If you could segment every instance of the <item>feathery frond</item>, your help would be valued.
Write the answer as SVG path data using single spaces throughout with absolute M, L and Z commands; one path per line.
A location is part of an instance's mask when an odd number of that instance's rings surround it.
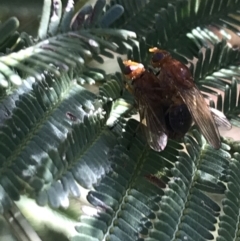
M 240 209 L 238 199 L 239 201 L 239 178 L 240 164 L 239 166 L 240 157 L 239 153 L 235 153 L 234 156 L 229 165 L 229 169 L 227 171 L 227 189 L 225 192 L 225 196 L 222 202 L 223 208 L 223 213 L 220 217 L 220 221 L 219 226 L 217 241 L 230 240 L 237 240 L 238 238 L 239 226 L 238 228 L 239 217 L 238 219 Z
M 0 85 L 6 88 L 12 85 L 21 85 L 22 79 L 28 76 L 32 76 L 38 80 L 42 79 L 41 74 L 46 70 L 59 77 L 61 71 L 68 71 L 75 68 L 78 74 L 86 72 L 78 77 L 87 82 L 91 81 L 91 74 L 88 68 L 85 67 L 85 64 L 94 59 L 100 63 L 104 62 L 100 55 L 112 58 L 113 56 L 109 51 L 117 52 L 118 51 L 122 52 L 126 51 L 123 44 L 120 46 L 112 40 L 117 38 L 118 42 L 123 42 L 128 40 L 128 38 L 135 37 L 135 33 L 124 30 L 117 30 L 106 28 L 101 28 L 102 21 L 114 21 L 116 16 L 109 15 L 110 9 L 104 15 L 103 8 L 105 1 L 98 0 L 94 8 L 87 16 L 83 15 L 79 23 L 79 18 L 80 12 L 71 24 L 77 26 L 70 28 L 64 27 L 65 32 L 61 32 L 63 29 L 61 19 L 61 5 L 57 2 L 53 0 L 52 12 L 44 10 L 38 34 L 41 41 L 32 44 L 32 46 L 10 54 L 0 57 Z M 51 9 L 51 1 L 45 1 L 44 9 Z M 7 22 L 14 24 L 13 31 L 17 26 L 17 20 L 13 19 Z M 115 6 L 114 8 L 120 15 L 122 12 L 122 8 Z M 64 14 L 62 21 L 67 21 Z M 111 43 L 108 41 L 112 39 Z M 95 71 L 96 75 L 99 73 Z
M 0 212 L 6 214 L 14 201 L 18 201 L 22 195 L 31 199 L 40 206 L 69 217 L 77 206 L 77 211 L 68 219 L 71 223 L 70 230 L 60 232 L 70 240 L 99 240 L 134 241 L 180 240 L 205 241 L 214 239 L 213 232 L 217 230 L 216 240 L 237 240 L 239 207 L 238 202 L 238 182 L 240 141 L 223 138 L 220 150 L 212 149 L 194 126 L 181 142 L 170 140 L 165 150 L 159 153 L 155 152 L 149 148 L 142 132 L 137 130 L 139 122 L 131 118 L 136 113 L 133 96 L 124 90 L 124 79 L 120 72 L 107 74 L 104 64 L 104 58 L 113 58 L 113 64 L 118 62 L 121 70 L 123 57 L 140 62 L 149 67 L 149 47 L 155 46 L 166 49 L 177 59 L 189 66 L 197 85 L 211 105 L 224 112 L 233 125 L 240 126 L 239 57 L 239 48 L 232 44 L 230 37 L 238 33 L 240 1 L 232 0 L 186 0 L 162 1 L 112 0 L 107 6 L 105 0 L 97 0 L 93 6 L 88 4 L 76 9 L 72 0 L 68 0 L 65 7 L 60 0 L 45 0 L 37 38 L 33 38 L 26 33 L 18 33 L 18 20 L 12 17 L 0 26 L 0 177 Z M 221 207 L 214 195 L 223 201 L 223 213 L 221 214 Z M 94 93 L 84 84 L 96 85 Z M 114 59 L 116 53 L 128 55 Z M 77 205 L 72 205 L 72 199 L 77 200 Z M 64 230 L 63 222 L 58 226 Z M 34 214 L 31 218 L 41 218 Z M 25 210 L 20 203 L 18 208 Z M 215 104 L 213 98 L 217 99 Z
M 185 235 L 191 240 L 203 240 L 212 238 L 211 230 L 212 232 L 221 208 L 209 198 L 204 192 L 209 191 L 219 193 L 224 193 L 225 187 L 220 179 L 223 177 L 223 170 L 228 167 L 231 156 L 226 150 L 222 149 L 216 152 L 206 145 L 197 131 L 193 130 L 194 140 L 189 134 L 186 138 L 186 143 L 189 155 L 184 152 L 182 146 L 175 142 L 170 141 L 167 149 L 160 153 L 153 152 L 147 147 L 142 135 L 138 132 L 136 137 L 131 139 L 137 126 L 137 121 L 130 120 L 125 127 L 125 131 L 120 141 L 120 145 L 117 145 L 111 153 L 109 159 L 111 163 L 111 171 L 94 187 L 95 191 L 91 191 L 88 195 L 89 202 L 100 209 L 97 214 L 92 218 L 96 220 L 96 225 L 91 226 L 87 229 L 90 233 L 85 233 L 82 223 L 77 230 L 81 233 L 80 237 L 76 237 L 72 240 L 88 239 L 94 233 L 99 233 L 98 239 L 104 239 L 135 240 L 139 235 L 147 236 L 146 240 L 167 240 L 178 239 L 183 240 Z M 130 150 L 125 148 L 131 143 Z M 193 220 L 198 219 L 198 223 Z
M 114 142 L 109 139 L 111 134 L 104 130 L 104 125 L 107 117 L 103 115 L 103 108 L 95 95 L 76 84 L 67 75 L 59 80 L 49 76 L 45 76 L 45 82 L 33 83 L 33 88 L 26 92 L 15 97 L 17 99 L 11 109 L 6 110 L 9 114 L 1 128 L 1 157 L 2 161 L 1 174 L 1 185 L 13 200 L 17 201 L 22 191 L 26 191 L 37 198 L 37 202 L 42 205 L 49 201 L 50 205 L 54 207 L 64 206 L 69 192 L 76 196 L 80 195 L 74 179 L 81 183 L 85 188 L 89 188 L 100 176 L 104 174 L 104 162 L 103 156 L 107 154 L 107 142 L 113 144 Z M 88 148 L 99 148 L 99 144 L 105 147 L 100 149 L 102 153 L 93 151 L 92 153 L 98 153 L 98 157 L 103 157 L 93 162 L 94 158 L 88 155 L 85 159 L 84 154 Z M 89 168 L 88 158 L 91 158 L 92 164 L 99 165 L 99 168 Z M 88 174 L 88 179 L 84 178 L 83 174 L 88 172 L 92 169 L 92 175 Z M 77 161 L 80 156 L 83 163 L 81 164 Z M 94 141 L 94 146 L 90 143 Z M 84 165 L 87 169 L 84 171 Z

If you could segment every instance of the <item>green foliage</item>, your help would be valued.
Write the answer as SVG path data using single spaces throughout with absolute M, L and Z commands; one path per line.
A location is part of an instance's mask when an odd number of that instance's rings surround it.
M 133 98 L 123 87 L 124 80 L 121 72 L 106 74 L 105 60 L 112 58 L 112 63 L 119 64 L 122 68 L 122 59 L 128 58 L 142 63 L 148 68 L 149 58 L 148 47 L 155 46 L 167 49 L 173 56 L 189 66 L 197 85 L 211 105 L 224 112 L 234 126 L 240 127 L 239 56 L 239 48 L 230 44 L 231 39 L 238 31 L 240 2 L 235 0 L 186 0 L 163 1 L 149 0 L 111 1 L 107 6 L 105 0 L 97 0 L 94 6 L 85 5 L 78 9 L 74 8 L 73 1 L 69 0 L 65 7 L 60 0 L 45 0 L 37 37 L 33 38 L 26 33 L 17 32 L 19 21 L 13 17 L 0 25 L 0 212 L 5 214 L 11 211 L 14 200 L 41 238 L 72 240 L 152 241 L 189 240 L 195 241 L 214 240 L 238 240 L 238 218 L 240 210 L 239 201 L 240 141 L 223 138 L 221 150 L 215 150 L 207 144 L 200 132 L 194 127 L 187 133 L 182 143 L 170 140 L 165 150 L 157 154 L 148 147 L 143 133 L 136 130 L 139 123 L 132 118 L 136 111 Z M 51 219 L 47 220 L 36 211 L 52 213 Z M 94 85 L 97 90 L 94 94 L 89 86 Z M 114 54 L 127 54 L 117 58 Z M 36 206 L 28 210 L 33 202 Z
M 103 58 L 100 56 L 113 57 L 112 51 L 124 53 L 125 49 L 123 43 L 127 41 L 129 37 L 134 37 L 135 33 L 124 30 L 118 30 L 106 28 L 107 24 L 104 22 L 114 21 L 115 18 L 122 13 L 122 7 L 117 5 L 106 12 L 103 11 L 104 1 L 98 1 L 94 8 L 89 7 L 87 14 L 84 10 L 86 7 L 79 11 L 76 16 L 68 16 L 72 12 L 67 10 L 72 6 L 67 6 L 65 11 L 62 16 L 59 2 L 54 0 L 51 13 L 51 1 L 46 0 L 40 25 L 38 35 L 38 41 L 32 42 L 30 47 L 22 49 L 18 52 L 14 52 L 10 54 L 0 57 L 0 87 L 4 88 L 8 88 L 13 85 L 20 85 L 23 81 L 20 79 L 30 75 L 38 80 L 42 79 L 42 72 L 46 71 L 50 72 L 56 76 L 61 76 L 60 71 L 67 71 L 75 70 L 76 77 L 82 82 L 95 83 L 95 79 L 104 79 L 102 71 L 86 67 L 85 63 L 87 63 L 91 60 L 95 60 L 100 63 L 103 63 Z M 16 28 L 18 23 L 16 19 L 12 18 L 7 21 L 0 31 L 3 38 L 3 48 L 6 45 L 16 48 L 12 38 L 13 33 Z M 8 34 L 5 33 L 8 26 L 12 28 Z M 110 15 L 113 10 L 115 12 L 114 16 Z M 118 46 L 115 41 L 122 43 Z M 45 8 L 50 10 L 47 12 Z

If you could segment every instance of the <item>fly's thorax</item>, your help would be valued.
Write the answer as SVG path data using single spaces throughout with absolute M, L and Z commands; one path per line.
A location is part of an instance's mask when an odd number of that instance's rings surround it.
M 165 62 L 161 69 L 160 74 L 159 72 L 158 78 L 162 80 L 167 82 L 169 86 L 174 86 L 177 88 L 180 86 L 184 88 L 191 88 L 195 86 L 194 83 L 192 75 L 190 71 L 187 66 L 186 66 L 177 60 L 173 60 L 171 61 Z

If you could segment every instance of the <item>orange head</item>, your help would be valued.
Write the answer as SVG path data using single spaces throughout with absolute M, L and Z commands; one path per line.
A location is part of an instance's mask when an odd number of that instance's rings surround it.
M 123 71 L 122 71 L 124 75 L 126 78 L 125 86 L 128 91 L 132 94 L 134 94 L 134 87 L 132 86 L 133 84 L 133 80 L 141 76 L 141 74 L 145 72 L 145 70 L 144 66 L 140 63 L 134 62 L 130 60 L 126 60 L 128 61 L 123 61 L 123 63 L 125 67 Z
M 123 63 L 125 67 L 125 70 L 124 68 L 123 73 L 127 79 L 132 80 L 133 80 L 140 76 L 145 70 L 144 66 L 140 63 L 134 62 L 130 60 L 126 60 L 128 61 L 123 61 Z
M 167 58 L 171 57 L 170 53 L 164 50 L 159 49 L 156 47 L 152 48 L 151 49 L 150 47 L 149 52 L 153 53 L 151 60 L 151 63 L 153 67 L 161 67 L 164 62 L 165 62 Z

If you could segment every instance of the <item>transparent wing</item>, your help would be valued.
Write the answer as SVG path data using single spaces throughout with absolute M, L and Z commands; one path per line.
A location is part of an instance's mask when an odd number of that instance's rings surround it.
M 195 85 L 194 87 L 186 89 L 179 87 L 178 90 L 183 100 L 189 109 L 190 112 L 195 122 L 204 136 L 207 140 L 214 148 L 219 149 L 221 145 L 220 136 L 217 126 L 205 100 L 201 93 Z
M 168 139 L 167 130 L 166 132 L 164 117 L 163 111 L 160 104 L 157 104 L 158 108 L 153 108 L 151 104 L 149 102 L 146 96 L 142 95 L 137 97 L 139 106 L 140 118 L 141 123 L 143 124 L 142 127 L 145 133 L 146 138 L 149 145 L 152 149 L 159 152 L 165 149 Z
M 210 110 L 215 122 L 218 127 L 223 127 L 225 129 L 230 130 L 232 127 L 231 123 L 230 123 L 225 115 L 220 111 L 214 108 L 209 107 Z

